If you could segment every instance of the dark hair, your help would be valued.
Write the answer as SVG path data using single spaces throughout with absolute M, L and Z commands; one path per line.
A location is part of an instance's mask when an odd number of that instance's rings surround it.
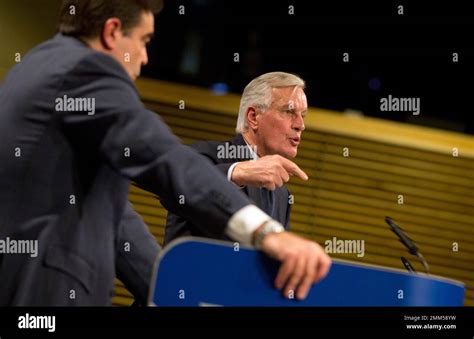
M 66 35 L 87 38 L 91 38 L 99 36 L 105 23 L 109 18 L 116 17 L 120 19 L 122 24 L 122 30 L 124 34 L 128 34 L 130 30 L 138 25 L 143 11 L 149 11 L 155 14 L 159 13 L 163 6 L 163 0 L 63 0 L 60 12 L 59 24 L 58 31 Z

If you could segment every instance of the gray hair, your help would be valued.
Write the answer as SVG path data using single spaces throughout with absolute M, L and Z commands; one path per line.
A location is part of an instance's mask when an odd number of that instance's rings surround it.
M 299 77 L 293 74 L 282 72 L 269 72 L 271 73 L 266 73 L 252 80 L 245 88 L 242 94 L 236 128 L 236 133 L 243 133 L 248 129 L 248 125 L 246 117 L 246 112 L 248 107 L 252 106 L 264 113 L 268 109 L 272 102 L 272 89 L 275 88 L 292 87 L 296 86 L 305 89 L 305 82 Z

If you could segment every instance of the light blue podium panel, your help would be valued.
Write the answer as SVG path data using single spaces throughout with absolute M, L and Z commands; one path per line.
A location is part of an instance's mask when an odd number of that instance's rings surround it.
M 179 239 L 169 244 L 162 252 L 156 264 L 149 301 L 149 305 L 158 306 L 463 306 L 464 294 L 464 284 L 447 278 L 419 273 L 415 274 L 401 270 L 334 259 L 329 273 L 323 281 L 313 285 L 308 296 L 304 301 L 285 299 L 279 290 L 274 288 L 274 281 L 279 266 L 278 262 L 253 249 L 240 247 L 230 242 L 218 241 L 201 238 L 188 237 Z

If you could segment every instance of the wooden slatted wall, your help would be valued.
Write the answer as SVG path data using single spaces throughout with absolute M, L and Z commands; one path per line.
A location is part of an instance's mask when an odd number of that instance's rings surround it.
M 458 134 L 367 118 L 356 118 L 322 110 L 310 109 L 296 163 L 311 177 L 307 184 L 294 178 L 288 186 L 295 199 L 291 220 L 293 231 L 319 242 L 324 248 L 326 240 L 365 240 L 365 254 L 362 258 L 353 253 L 330 254 L 334 257 L 398 268 L 403 268 L 399 256 L 406 256 L 417 270 L 423 271 L 423 267 L 409 254 L 384 222 L 384 216 L 391 216 L 414 240 L 430 265 L 431 273 L 463 281 L 467 287 L 465 304 L 474 306 L 474 138 Z M 198 140 L 225 140 L 233 137 L 239 101 L 238 95 L 214 96 L 206 90 L 149 80 L 140 80 L 138 87 L 145 104 L 160 115 L 185 144 Z M 161 244 L 166 212 L 151 194 L 133 186 L 129 198 Z M 113 301 L 117 305 L 129 305 L 132 301 L 130 293 L 117 281 L 117 294 Z M 184 103 L 185 109 L 178 108 Z

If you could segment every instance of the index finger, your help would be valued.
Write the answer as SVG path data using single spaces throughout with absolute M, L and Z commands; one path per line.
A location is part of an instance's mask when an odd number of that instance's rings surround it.
M 293 162 L 287 159 L 285 159 L 283 158 L 282 164 L 286 171 L 291 175 L 295 175 L 301 179 L 306 181 L 308 178 L 307 174 L 302 170 Z

